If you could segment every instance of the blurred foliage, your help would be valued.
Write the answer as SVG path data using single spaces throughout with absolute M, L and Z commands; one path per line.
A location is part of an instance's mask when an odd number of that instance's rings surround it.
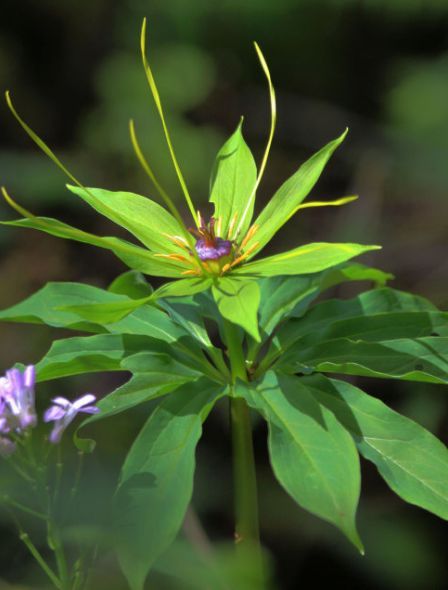
M 448 3 L 444 0 L 228 0 L 213 4 L 204 0 L 124 0 L 118 3 L 106 2 L 3 0 L 0 27 L 0 87 L 10 88 L 19 110 L 86 185 L 153 194 L 132 153 L 128 132 L 128 119 L 133 117 L 146 155 L 174 197 L 181 199 L 140 64 L 138 36 L 142 16 L 149 18 L 149 57 L 155 70 L 175 146 L 193 197 L 202 204 L 207 197 L 210 168 L 219 145 L 245 114 L 245 135 L 259 160 L 268 127 L 268 105 L 265 84 L 250 42 L 256 38 L 266 54 L 278 93 L 279 123 L 272 156 L 259 197 L 263 202 L 305 158 L 348 125 L 352 131 L 313 195 L 323 199 L 359 192 L 361 200 L 347 208 L 303 212 L 287 225 L 273 247 L 285 249 L 301 240 L 353 240 L 384 244 L 384 251 L 376 254 L 375 264 L 397 275 L 394 286 L 423 294 L 442 306 L 448 305 L 446 242 L 448 175 Z M 359 559 L 329 526 L 298 510 L 274 482 L 266 457 L 264 428 L 256 427 L 263 537 L 281 590 L 291 590 L 311 582 L 318 588 L 337 582 L 370 590 L 442 590 L 448 583 L 444 545 L 445 525 L 426 513 L 401 504 L 386 488 L 370 465 L 364 465 L 361 528 L 368 554 Z M 123 268 L 106 253 L 31 232 L 1 230 L 0 237 L 1 308 L 14 303 L 50 280 L 76 280 L 106 286 Z M 33 211 L 62 218 L 101 235 L 120 231 L 102 220 L 64 189 L 65 178 L 29 143 L 2 104 L 0 108 L 0 184 L 6 184 L 16 198 Z M 230 453 L 226 408 L 221 406 L 207 425 L 198 456 L 195 504 L 212 541 L 228 542 L 232 534 L 232 503 Z M 93 434 L 99 443 L 86 477 L 86 491 L 99 522 L 106 521 L 109 484 L 116 478 L 119 465 L 144 416 L 137 412 L 98 425 Z M 443 437 L 447 430 L 446 393 L 437 386 L 393 384 L 363 379 L 362 387 Z M 39 360 L 57 333 L 37 327 L 1 325 L 2 366 Z M 154 588 L 185 589 L 180 580 L 187 578 L 196 590 L 207 586 L 199 566 L 182 543 L 163 559 L 153 579 Z M 6 518 L 2 519 L 0 575 L 11 583 L 42 582 Z M 41 392 L 43 401 L 56 393 L 68 396 L 88 389 L 102 395 L 122 383 L 124 375 L 100 375 L 47 384 Z M 95 577 L 95 588 L 123 588 L 114 558 L 106 550 Z M 231 570 L 225 547 L 218 560 Z M 12 215 L 1 203 L 0 216 Z M 334 295 L 349 296 L 353 293 L 339 289 Z

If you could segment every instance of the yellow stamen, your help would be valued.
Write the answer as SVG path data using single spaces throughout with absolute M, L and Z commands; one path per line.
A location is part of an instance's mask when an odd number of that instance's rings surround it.
M 189 263 L 190 261 L 185 257 L 179 254 L 165 254 L 157 253 L 153 255 L 156 257 L 160 257 L 178 261 L 183 262 Z
M 255 224 L 249 228 L 249 229 L 246 235 L 242 241 L 239 250 L 243 250 L 252 237 L 255 235 L 259 228 L 259 226 Z
M 176 236 L 170 235 L 166 233 L 161 234 L 165 236 L 176 245 L 185 250 L 189 251 L 189 249 L 188 244 L 186 240 L 180 236 Z
M 187 270 L 180 273 L 183 275 L 189 275 L 200 276 L 200 274 L 201 274 L 199 270 Z
M 231 264 L 231 268 L 232 268 L 243 261 L 258 247 L 259 243 L 260 242 L 255 242 L 248 250 L 241 255 L 236 258 Z
M 223 274 L 228 271 L 231 267 L 230 263 L 228 263 L 224 265 L 221 271 L 221 274 Z
M 198 223 L 198 227 L 200 228 L 204 226 L 204 220 L 199 210 L 197 211 Z
M 215 228 L 216 228 L 215 235 L 219 237 L 221 236 L 222 224 L 222 217 L 218 217 L 220 218 L 217 218 Z
M 230 240 L 232 237 L 233 230 L 235 226 L 238 215 L 238 212 L 235 212 L 230 222 L 227 238 Z

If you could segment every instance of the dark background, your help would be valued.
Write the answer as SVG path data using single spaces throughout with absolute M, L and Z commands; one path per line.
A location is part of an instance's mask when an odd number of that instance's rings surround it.
M 343 208 L 307 210 L 293 218 L 272 243 L 271 253 L 309 241 L 347 241 L 383 244 L 383 250 L 363 259 L 396 275 L 393 287 L 421 294 L 443 308 L 448 303 L 446 242 L 448 175 L 448 4 L 447 0 L 225 0 L 218 2 L 170 0 L 1 1 L 0 31 L 0 89 L 10 89 L 18 111 L 86 185 L 131 190 L 154 197 L 131 151 L 127 128 L 129 118 L 134 117 L 148 158 L 186 214 L 139 60 L 139 31 L 143 15 L 149 18 L 149 55 L 159 86 L 176 150 L 195 202 L 207 213 L 208 178 L 217 149 L 245 114 L 245 136 L 259 162 L 269 128 L 268 91 L 251 42 L 257 40 L 266 56 L 277 92 L 279 117 L 273 150 L 256 205 L 260 207 L 303 160 L 349 126 L 349 136 L 332 159 L 312 195 L 324 199 L 359 193 L 360 200 Z M 257 426 L 262 537 L 271 556 L 278 588 L 285 590 L 338 583 L 367 589 L 412 590 L 445 588 L 448 583 L 446 568 L 446 527 L 442 521 L 398 500 L 369 465 L 364 464 L 359 523 L 367 554 L 361 559 L 336 530 L 299 510 L 274 482 L 266 459 L 263 427 Z M 80 281 L 104 287 L 125 268 L 109 253 L 37 233 L 3 228 L 0 232 L 0 307 L 6 307 L 30 294 L 49 281 Z M 20 203 L 36 213 L 59 218 L 94 233 L 121 235 L 120 230 L 93 212 L 64 188 L 65 178 L 23 133 L 3 103 L 0 107 L 0 181 Z M 227 541 L 232 535 L 231 467 L 226 410 L 221 407 L 209 421 L 198 456 L 195 505 L 212 540 Z M 446 440 L 446 393 L 441 386 L 359 380 L 361 386 Z M 105 499 L 127 448 L 144 416 L 139 412 L 99 425 L 94 434 L 100 440 L 87 486 L 98 507 Z M 16 361 L 35 362 L 42 356 L 57 333 L 41 327 L 2 325 L 0 366 L 5 369 Z M 1 542 L 0 574 L 10 583 L 32 582 L 35 571 L 6 522 Z M 73 397 L 78 389 L 106 393 L 124 380 L 126 375 L 97 375 L 41 386 L 41 400 L 61 392 Z M 123 588 L 110 557 L 105 555 L 96 587 Z M 154 588 L 184 588 L 165 574 L 155 573 Z M 5 204 L 0 204 L 1 219 L 14 217 Z M 353 293 L 341 289 L 337 295 L 348 296 Z

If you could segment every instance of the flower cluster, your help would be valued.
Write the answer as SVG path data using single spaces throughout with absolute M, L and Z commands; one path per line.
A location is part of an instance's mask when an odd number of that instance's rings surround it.
M 23 372 L 16 368 L 9 369 L 0 379 L 0 455 L 6 457 L 12 454 L 16 449 L 16 439 L 30 431 L 37 423 L 37 416 L 35 406 L 35 388 L 36 374 L 34 365 L 28 365 Z M 62 397 L 53 398 L 51 405 L 44 414 L 44 422 L 54 421 L 53 429 L 49 437 L 50 442 L 55 443 L 59 442 L 64 431 L 79 412 L 94 414 L 100 411 L 94 404 L 96 397 L 91 394 L 87 394 L 72 402 Z

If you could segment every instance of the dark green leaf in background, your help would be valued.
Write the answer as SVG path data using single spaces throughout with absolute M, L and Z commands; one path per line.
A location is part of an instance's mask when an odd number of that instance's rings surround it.
M 338 380 L 328 379 L 322 376 L 302 377 L 302 384 L 307 387 L 315 399 L 332 411 L 341 424 L 351 432 L 361 454 L 376 465 L 380 473 L 392 490 L 406 501 L 421 507 L 447 520 L 448 516 L 448 449 L 435 436 L 418 424 L 392 410 L 380 400 L 368 395 L 353 385 Z
M 168 397 L 152 414 L 133 445 L 124 464 L 116 495 L 114 520 L 119 561 L 132 590 L 141 590 L 148 572 L 156 559 L 167 549 L 179 531 L 192 494 L 196 445 L 201 435 L 201 425 L 216 401 L 225 391 L 204 378 L 182 387 Z
M 320 405 L 302 384 L 300 378 L 278 375 L 270 371 L 259 384 L 250 387 L 240 382 L 237 388 L 237 394 L 245 398 L 248 404 L 263 415 L 269 426 L 269 451 L 273 470 L 279 482 L 300 506 L 337 526 L 359 550 L 363 550 L 355 525 L 355 517 L 360 491 L 360 472 L 358 455 L 354 444 L 349 434 L 329 410 Z

